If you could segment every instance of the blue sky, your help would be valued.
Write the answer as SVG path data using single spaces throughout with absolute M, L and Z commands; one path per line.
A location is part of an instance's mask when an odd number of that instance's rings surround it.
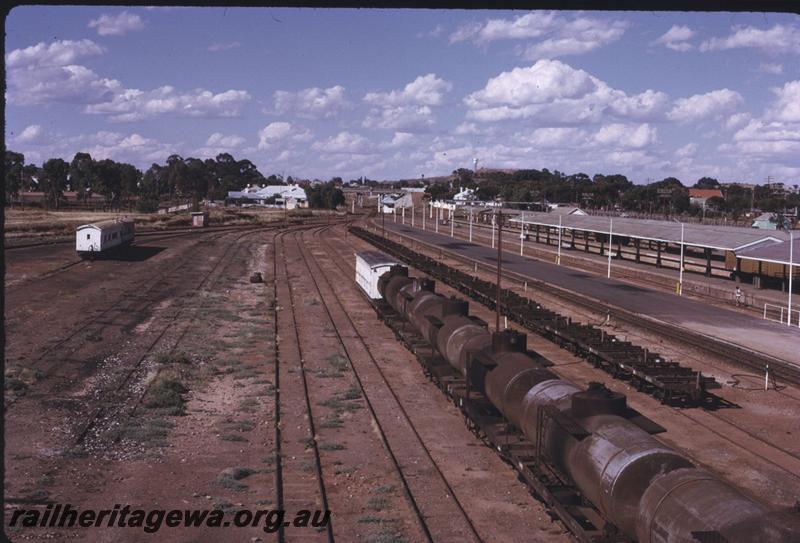
M 205 158 L 224 152 L 252 160 L 262 172 L 325 179 L 332 177 L 392 179 L 449 174 L 453 169 L 474 165 L 499 168 L 546 168 L 571 173 L 621 173 L 638 183 L 674 176 L 689 184 L 706 175 L 725 181 L 800 183 L 800 17 L 792 14 L 323 9 L 19 6 L 6 19 L 6 145 L 35 163 L 57 155 L 69 161 L 78 150 L 147 168 L 153 162 L 163 163 L 170 153 Z

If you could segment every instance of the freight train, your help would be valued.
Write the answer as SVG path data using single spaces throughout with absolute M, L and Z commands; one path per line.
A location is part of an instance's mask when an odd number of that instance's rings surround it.
M 376 278 L 374 286 L 395 317 L 411 327 L 458 373 L 474 396 L 484 398 L 510 426 L 519 431 L 529 443 L 535 443 L 540 461 L 579 490 L 580 500 L 587 500 L 606 520 L 606 541 L 638 541 L 645 543 L 709 542 L 720 543 L 755 542 L 786 543 L 800 541 L 800 518 L 794 513 L 773 511 L 746 496 L 652 436 L 654 424 L 626 405 L 626 397 L 593 382 L 586 390 L 562 379 L 548 369 L 548 361 L 526 347 L 526 336 L 509 330 L 491 333 L 484 322 L 468 314 L 468 305 L 465 301 L 438 295 L 433 280 L 409 277 L 407 267 L 398 264 Z

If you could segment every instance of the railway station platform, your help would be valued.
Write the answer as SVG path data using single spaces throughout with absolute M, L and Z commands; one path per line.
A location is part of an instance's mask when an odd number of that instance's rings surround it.
M 738 310 L 748 310 L 773 320 L 782 320 L 787 303 L 788 293 L 777 289 L 757 289 L 752 284 L 739 282 L 717 275 L 708 278 L 697 270 L 703 270 L 704 264 L 690 257 L 685 259 L 687 271 L 684 275 L 684 295 L 722 306 L 735 306 L 734 290 L 737 286 L 741 288 L 743 307 Z M 642 263 L 637 263 L 629 259 L 613 259 L 613 274 L 619 278 L 643 282 L 658 290 L 674 292 L 679 279 L 679 256 L 665 253 L 662 257 L 665 266 L 658 268 L 651 263 L 644 263 L 645 259 L 654 260 L 654 251 L 642 250 Z M 587 253 L 579 249 L 572 250 L 565 247 L 561 253 L 561 262 L 568 267 L 589 270 L 597 274 L 605 274 L 608 257 L 592 252 Z M 538 244 L 531 236 L 524 244 L 524 255 L 528 258 L 555 262 L 558 249 L 556 239 L 549 246 L 544 235 Z M 475 225 L 473 239 L 476 244 L 491 245 L 491 228 L 485 225 Z M 518 252 L 519 244 L 518 231 L 504 232 L 504 245 L 510 251 Z M 458 221 L 454 236 L 468 239 L 468 225 Z M 441 226 L 439 232 L 447 234 L 449 226 Z M 796 292 L 797 308 L 800 311 L 800 297 Z M 793 310 L 794 320 L 800 316 Z
M 766 355 L 792 365 L 800 365 L 798 350 L 800 346 L 800 328 L 767 320 L 745 313 L 715 306 L 669 293 L 640 286 L 616 279 L 587 274 L 581 271 L 517 255 L 504 250 L 503 266 L 505 270 L 550 284 L 593 299 L 610 306 L 615 307 L 724 342 Z M 385 225 L 387 232 L 394 232 L 463 256 L 488 264 L 496 262 L 496 249 L 453 238 L 447 235 L 387 221 Z M 508 249 L 513 250 L 513 240 Z

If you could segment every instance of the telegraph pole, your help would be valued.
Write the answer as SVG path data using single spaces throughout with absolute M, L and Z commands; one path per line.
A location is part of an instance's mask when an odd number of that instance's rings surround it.
M 495 329 L 498 333 L 500 330 L 501 296 L 501 281 L 502 259 L 502 211 L 500 208 L 496 214 L 497 220 L 496 220 L 498 229 L 497 256 L 497 268 L 496 291 L 496 325 Z

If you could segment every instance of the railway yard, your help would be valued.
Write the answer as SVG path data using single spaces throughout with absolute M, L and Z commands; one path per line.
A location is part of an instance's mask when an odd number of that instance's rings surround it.
M 624 397 L 626 419 L 685 471 L 692 465 L 721 487 L 719 496 L 737 496 L 738 510 L 770 511 L 737 528 L 742 539 L 731 539 L 725 510 L 719 509 L 720 527 L 705 525 L 695 541 L 743 541 L 757 533 L 767 541 L 789 541 L 800 533 L 800 331 L 702 297 L 685 299 L 633 274 L 608 280 L 602 268 L 576 259 L 563 268 L 541 260 L 550 253 L 518 255 L 519 238 L 510 237 L 501 272 L 485 234 L 471 242 L 441 234 L 364 215 L 345 214 L 277 222 L 138 233 L 134 244 L 111 258 L 78 260 L 72 242 L 8 247 L 5 252 L 5 527 L 12 540 L 140 541 L 141 530 L 112 528 L 9 527 L 9 518 L 21 508 L 42 510 L 57 502 L 97 511 L 118 503 L 146 509 L 330 511 L 329 520 L 316 527 L 274 526 L 170 528 L 157 533 L 161 541 L 343 541 L 400 542 L 433 541 L 686 541 L 687 524 L 644 536 L 645 514 L 625 512 L 574 470 L 573 460 L 559 464 L 543 429 L 549 423 L 582 444 L 603 433 L 575 411 L 538 408 L 538 420 L 497 405 L 490 384 L 477 386 L 472 370 L 498 375 L 487 355 L 520 352 L 514 332 L 496 333 L 480 353 L 471 351 L 460 369 L 421 330 L 446 330 L 447 311 L 423 321 L 405 320 L 388 295 L 386 275 L 376 284 L 385 300 L 370 300 L 356 282 L 356 255 L 375 250 L 404 267 L 408 277 L 431 279 L 455 314 L 468 307 L 473 324 L 525 333 L 527 350 L 543 367 L 535 369 L 584 391 L 590 406 Z M 433 287 L 426 281 L 406 279 L 413 294 Z M 642 504 L 658 493 L 642 481 Z M 500 311 L 496 309 L 497 277 L 501 276 Z M 669 485 L 668 474 L 655 473 L 652 478 Z

